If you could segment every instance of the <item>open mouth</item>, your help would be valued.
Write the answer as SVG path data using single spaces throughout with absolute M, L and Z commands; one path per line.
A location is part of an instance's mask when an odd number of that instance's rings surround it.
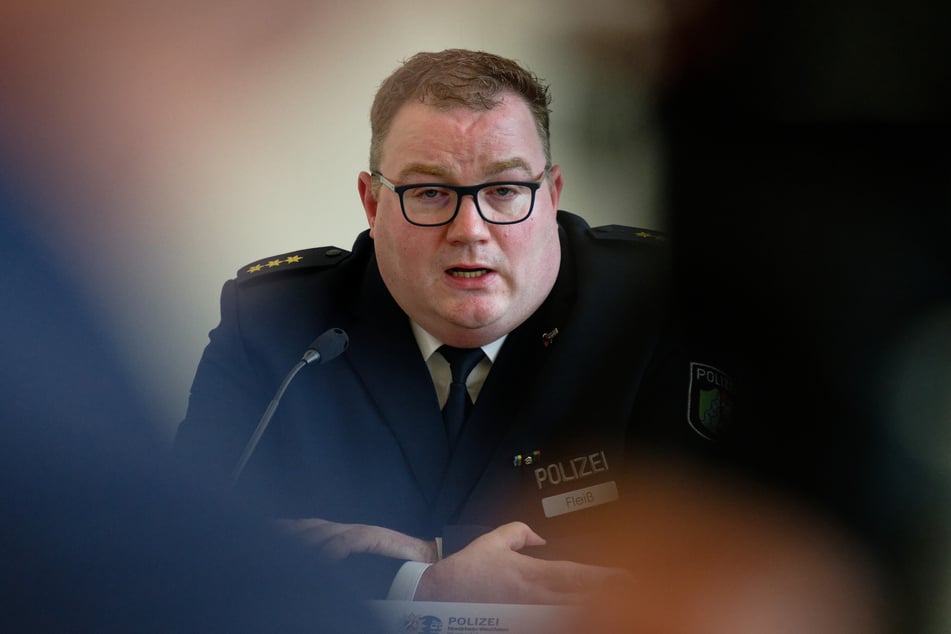
M 488 269 L 481 268 L 477 269 L 470 269 L 452 268 L 447 271 L 451 276 L 459 278 L 477 278 L 490 273 Z

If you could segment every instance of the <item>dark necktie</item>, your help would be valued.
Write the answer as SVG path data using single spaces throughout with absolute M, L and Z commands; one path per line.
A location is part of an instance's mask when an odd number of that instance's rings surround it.
M 451 452 L 454 447 L 464 423 L 468 416 L 472 403 L 466 387 L 466 380 L 470 372 L 485 356 L 481 348 L 460 348 L 444 345 L 437 350 L 449 361 L 452 376 L 448 398 L 442 410 L 448 440 Z

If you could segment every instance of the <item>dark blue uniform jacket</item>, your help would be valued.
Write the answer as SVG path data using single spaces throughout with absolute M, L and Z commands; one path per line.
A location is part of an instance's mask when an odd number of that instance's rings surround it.
M 382 283 L 368 233 L 358 235 L 351 252 L 331 247 L 283 254 L 243 268 L 221 291 L 221 323 L 212 331 L 194 380 L 188 410 L 175 442 L 181 455 L 214 466 L 223 479 L 230 472 L 278 386 L 315 336 L 333 326 L 348 332 L 350 347 L 336 361 L 304 368 L 295 378 L 236 486 L 279 517 L 318 517 L 335 521 L 379 525 L 421 537 L 445 536 L 448 551 L 466 526 L 494 527 L 511 520 L 523 520 L 550 542 L 540 556 L 584 558 L 579 552 L 612 518 L 614 499 L 624 499 L 623 472 L 640 450 L 710 452 L 718 433 L 716 417 L 696 414 L 701 392 L 722 396 L 724 421 L 730 386 L 690 378 L 697 368 L 716 367 L 716 362 L 687 350 L 669 313 L 665 284 L 668 258 L 661 234 L 618 226 L 592 228 L 575 215 L 559 211 L 563 257 L 557 283 L 539 310 L 508 336 L 490 372 L 454 453 L 450 455 L 435 391 L 406 317 Z M 399 562 L 389 562 L 390 572 L 381 576 L 387 583 Z

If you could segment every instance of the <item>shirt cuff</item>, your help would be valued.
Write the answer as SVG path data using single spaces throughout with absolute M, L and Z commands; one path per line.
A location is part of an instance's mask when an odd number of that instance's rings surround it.
M 412 601 L 422 575 L 431 564 L 411 561 L 407 561 L 401 567 L 397 573 L 391 585 L 387 596 L 387 600 L 397 600 Z

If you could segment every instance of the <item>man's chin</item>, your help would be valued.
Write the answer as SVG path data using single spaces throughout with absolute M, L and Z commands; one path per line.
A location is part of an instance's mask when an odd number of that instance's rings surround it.
M 445 343 L 459 347 L 478 347 L 493 342 L 506 334 L 512 328 L 505 319 L 505 315 L 493 315 L 490 319 L 483 316 L 469 316 L 462 318 L 456 317 L 446 322 L 443 336 L 434 335 Z

